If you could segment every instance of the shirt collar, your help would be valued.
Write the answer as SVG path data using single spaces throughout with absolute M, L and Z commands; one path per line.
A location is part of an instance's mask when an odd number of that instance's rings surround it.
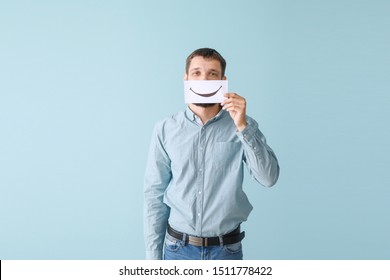
M 190 120 L 196 122 L 201 125 L 203 125 L 199 117 L 187 106 L 185 113 L 186 117 Z M 214 121 L 224 117 L 225 116 L 227 112 L 226 111 L 221 109 L 216 116 L 210 119 L 209 122 L 212 121 Z

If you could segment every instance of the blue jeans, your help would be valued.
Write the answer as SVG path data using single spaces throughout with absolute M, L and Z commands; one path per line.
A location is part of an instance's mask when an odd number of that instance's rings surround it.
M 240 241 L 238 243 L 220 246 L 210 246 L 204 247 L 187 244 L 182 240 L 177 239 L 171 236 L 167 232 L 165 239 L 163 260 L 168 260 L 243 260 L 242 246 Z

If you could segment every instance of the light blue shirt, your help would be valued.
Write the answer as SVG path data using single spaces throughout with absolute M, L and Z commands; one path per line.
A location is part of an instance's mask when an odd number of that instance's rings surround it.
M 144 183 L 144 222 L 146 253 L 146 259 L 161 259 L 164 240 L 168 219 L 170 225 L 176 230 L 192 235 L 204 237 L 220 236 L 233 230 L 246 219 L 253 208 L 242 188 L 244 170 L 242 163 L 246 163 L 250 173 L 254 179 L 264 186 L 271 187 L 276 183 L 279 175 L 279 168 L 277 159 L 271 148 L 266 143 L 265 138 L 258 128 L 258 122 L 247 116 L 247 126 L 242 132 L 238 132 L 234 123 L 228 112 L 222 110 L 213 118 L 203 125 L 195 114 L 188 107 L 185 112 L 178 113 L 157 123 L 154 130 L 150 147 Z

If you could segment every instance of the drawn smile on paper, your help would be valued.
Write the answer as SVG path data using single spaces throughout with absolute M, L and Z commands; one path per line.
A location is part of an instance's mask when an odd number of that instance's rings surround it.
M 198 95 L 202 97 L 210 97 L 216 94 L 222 87 L 222 85 L 218 88 L 219 89 L 215 91 L 210 93 L 204 93 L 204 94 L 196 92 L 191 88 L 189 90 Z

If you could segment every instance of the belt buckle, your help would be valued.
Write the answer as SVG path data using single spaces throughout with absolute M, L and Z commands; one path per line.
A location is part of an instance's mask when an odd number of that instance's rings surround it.
M 189 236 L 188 239 L 188 243 L 193 245 L 196 246 L 205 246 L 204 243 L 205 245 L 204 241 L 204 238 L 197 237 L 193 236 Z M 207 245 L 207 240 L 206 243 Z

